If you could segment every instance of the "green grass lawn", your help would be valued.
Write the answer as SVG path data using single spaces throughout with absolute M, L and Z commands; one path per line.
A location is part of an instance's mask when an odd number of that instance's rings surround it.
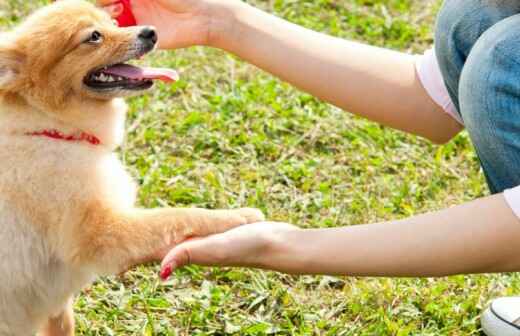
M 291 87 L 227 54 L 211 49 L 198 47 L 174 52 L 159 52 L 145 62 L 178 68 L 183 79 L 174 86 L 161 85 L 145 96 L 130 100 L 129 135 L 119 154 L 141 186 L 139 202 L 142 206 L 194 206 L 212 208 L 251 206 L 263 209 L 269 218 L 293 223 L 303 227 L 327 227 L 358 224 L 400 218 L 461 203 L 486 194 L 487 190 L 468 136 L 464 132 L 447 145 L 435 146 L 419 138 L 388 129 L 341 111 Z M 81 335 L 479 335 L 478 315 L 489 299 L 501 295 L 520 293 L 520 279 L 517 275 L 461 276 L 438 279 L 391 279 L 296 276 L 242 269 L 189 267 L 177 272 L 167 284 L 158 281 L 158 267 L 142 267 L 123 276 L 100 280 L 83 291 L 76 303 L 77 332 Z M 421 0 L 272 0 L 254 2 L 257 6 L 305 26 L 334 35 L 411 52 L 420 52 L 432 44 L 432 28 L 439 1 Z M 7 27 L 14 24 L 28 12 L 47 1 L 0 0 L 0 25 Z

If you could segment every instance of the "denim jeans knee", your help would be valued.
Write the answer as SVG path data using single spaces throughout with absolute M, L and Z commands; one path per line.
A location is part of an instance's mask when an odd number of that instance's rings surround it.
M 516 0 L 445 0 L 438 16 L 435 33 L 435 39 L 436 55 L 449 93 L 458 111 L 460 111 L 459 100 L 459 81 L 463 67 L 470 52 L 476 42 L 483 33 L 493 25 L 505 18 L 520 13 L 520 1 Z
M 492 192 L 500 192 L 505 189 L 520 185 L 520 13 L 502 20 L 495 24 L 481 35 L 473 46 L 464 64 L 460 79 L 458 94 L 461 114 L 480 160 Z

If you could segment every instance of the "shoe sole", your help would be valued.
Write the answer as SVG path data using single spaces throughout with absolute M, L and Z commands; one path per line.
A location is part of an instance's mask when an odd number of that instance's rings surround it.
M 488 336 L 520 336 L 520 327 L 513 324 L 505 320 L 499 316 L 495 313 L 491 306 L 485 310 L 481 317 L 481 324 L 483 332 Z

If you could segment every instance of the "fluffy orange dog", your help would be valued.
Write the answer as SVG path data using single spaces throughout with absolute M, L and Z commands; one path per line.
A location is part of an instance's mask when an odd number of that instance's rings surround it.
M 140 92 L 152 86 L 152 79 L 171 79 L 173 72 L 159 69 L 143 69 L 123 64 L 130 59 L 139 58 L 154 48 L 157 37 L 152 27 L 117 28 L 106 14 L 87 2 L 76 0 L 65 0 L 42 9 L 34 14 L 15 30 L 0 36 L 0 267 L 0 335 L 26 336 L 38 332 L 42 335 L 72 335 L 74 327 L 71 305 L 71 296 L 98 275 L 118 273 L 138 263 L 161 258 L 170 247 L 189 236 L 210 234 L 262 219 L 262 213 L 253 209 L 228 210 L 176 209 L 162 209 L 148 210 L 135 208 L 135 185 L 113 152 L 122 140 L 126 106 L 120 98 Z

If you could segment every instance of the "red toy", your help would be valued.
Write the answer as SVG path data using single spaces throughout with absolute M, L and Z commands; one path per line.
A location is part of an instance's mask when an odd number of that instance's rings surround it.
M 131 0 L 119 0 L 119 3 L 123 6 L 123 10 L 119 17 L 116 18 L 116 22 L 117 21 L 119 26 L 122 27 L 134 26 L 138 24 L 133 13 L 131 9 L 131 3 L 130 5 Z

